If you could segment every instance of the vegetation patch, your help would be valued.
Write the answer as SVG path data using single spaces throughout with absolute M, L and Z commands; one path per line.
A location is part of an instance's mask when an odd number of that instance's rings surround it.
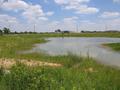
M 65 66 L 59 67 L 60 68 L 44 67 L 29 67 L 24 64 L 18 63 L 14 66 L 11 68 L 9 72 L 3 69 L 4 73 L 1 74 L 2 79 L 1 84 L 3 86 L 2 90 L 119 90 L 120 86 L 120 71 L 116 69 L 102 65 L 97 63 L 92 59 L 84 58 L 84 60 L 78 57 L 73 56 L 71 60 L 69 57 L 70 56 L 67 56 L 71 63 L 72 63 L 69 67 Z M 74 63 L 70 61 L 73 60 L 78 59 L 77 63 Z
M 110 44 L 105 44 L 103 45 L 111 48 L 111 49 L 116 51 L 120 51 L 120 43 L 108 43 Z

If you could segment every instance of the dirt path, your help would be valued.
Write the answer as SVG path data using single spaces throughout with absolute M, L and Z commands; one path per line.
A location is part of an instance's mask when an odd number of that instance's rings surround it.
M 62 65 L 61 64 L 53 63 L 45 62 L 32 60 L 18 60 L 19 62 L 24 64 L 28 66 L 32 66 L 30 67 L 34 66 L 32 67 L 39 66 L 44 66 L 57 67 L 61 67 Z M 7 69 L 11 67 L 16 64 L 17 61 L 13 59 L 0 59 L 0 66 L 2 66 L 2 67 Z

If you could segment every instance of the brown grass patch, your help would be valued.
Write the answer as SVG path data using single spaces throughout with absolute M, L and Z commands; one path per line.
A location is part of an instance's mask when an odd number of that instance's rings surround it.
M 52 63 L 39 61 L 31 60 L 21 60 L 7 59 L 0 59 L 0 66 L 7 69 L 11 68 L 11 67 L 17 63 L 17 61 L 31 67 L 41 66 L 45 66 L 56 67 L 60 67 L 63 65 L 56 63 Z

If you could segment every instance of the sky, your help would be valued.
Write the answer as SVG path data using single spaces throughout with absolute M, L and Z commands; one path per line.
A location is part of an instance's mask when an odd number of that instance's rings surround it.
M 83 30 L 86 31 L 95 31 L 114 30 L 120 30 L 120 0 L 0 0 L 0 28 L 7 27 L 9 27 L 12 31 L 16 31 L 20 32 L 25 31 L 34 31 L 34 26 L 36 32 L 52 32 L 56 30 L 57 29 L 75 31 L 79 31 L 79 32 Z

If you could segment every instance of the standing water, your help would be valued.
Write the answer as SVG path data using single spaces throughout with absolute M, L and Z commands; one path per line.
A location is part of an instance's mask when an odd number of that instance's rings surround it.
M 35 47 L 31 50 L 29 51 L 32 52 L 39 52 L 43 51 L 51 55 L 63 55 L 68 53 L 69 52 L 73 53 L 73 54 L 85 56 L 89 54 L 89 56 L 95 58 L 95 59 L 107 64 L 112 65 L 119 66 L 120 68 L 120 52 L 116 52 L 109 49 L 104 48 L 101 44 L 108 43 L 115 43 L 120 42 L 120 38 L 98 38 L 100 37 L 96 38 L 73 38 L 69 37 L 71 38 L 50 38 L 47 40 L 51 40 L 47 43 L 41 44 L 37 44 L 36 47 Z

